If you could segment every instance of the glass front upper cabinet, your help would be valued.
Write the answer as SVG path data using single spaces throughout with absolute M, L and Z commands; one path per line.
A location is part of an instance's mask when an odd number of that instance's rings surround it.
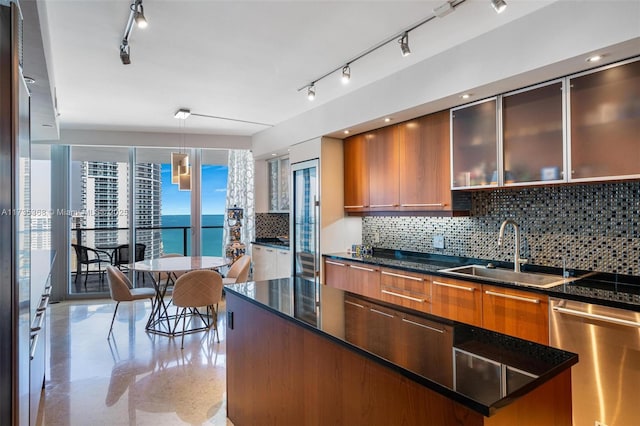
M 289 212 L 289 181 L 290 165 L 288 156 L 270 160 L 267 162 L 268 170 L 269 205 L 269 212 Z
M 545 182 L 543 183 L 563 182 L 564 175 L 563 88 L 562 79 L 548 83 L 506 94 L 502 98 L 503 160 L 504 164 L 503 173 L 503 182 L 505 186 Z
M 496 97 L 460 107 L 451 110 L 452 169 L 452 189 L 491 187 L 498 186 L 497 178 L 498 174 L 497 163 L 497 99 Z
M 633 178 L 640 178 L 640 59 L 636 59 L 611 66 L 607 66 L 570 78 L 570 162 L 571 172 L 570 181 L 580 181 Z

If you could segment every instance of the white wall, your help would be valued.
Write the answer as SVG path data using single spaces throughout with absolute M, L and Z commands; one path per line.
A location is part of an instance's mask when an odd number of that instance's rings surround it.
M 254 135 L 252 139 L 254 155 L 258 157 L 285 147 L 365 123 L 369 129 L 384 126 L 378 119 L 391 114 L 401 119 L 407 119 L 444 109 L 463 103 L 459 95 L 470 90 L 478 99 L 572 73 L 590 67 L 584 60 L 589 53 L 606 50 L 608 62 L 640 54 L 640 0 L 617 0 L 567 1 L 559 1 L 483 35 L 446 51 L 342 97 Z

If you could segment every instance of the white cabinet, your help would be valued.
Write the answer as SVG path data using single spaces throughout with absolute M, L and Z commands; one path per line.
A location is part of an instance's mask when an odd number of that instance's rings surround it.
M 277 278 L 282 278 L 291 276 L 292 259 L 290 250 L 284 249 L 276 249 L 276 262 Z
M 253 280 L 257 281 L 288 277 L 291 275 L 291 258 L 290 251 L 286 249 L 277 249 L 272 247 L 253 244 L 252 252 L 253 264 Z
M 270 212 L 289 212 L 289 178 L 290 168 L 289 157 L 282 157 L 267 161 L 268 184 L 269 204 L 268 208 Z

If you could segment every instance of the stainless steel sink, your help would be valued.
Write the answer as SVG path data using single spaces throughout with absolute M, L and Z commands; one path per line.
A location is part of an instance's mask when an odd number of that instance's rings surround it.
M 564 278 L 560 275 L 526 272 L 516 272 L 509 269 L 488 268 L 482 265 L 471 265 L 439 270 L 439 272 L 446 273 L 459 277 L 468 278 L 479 278 L 491 281 L 512 283 L 540 288 L 549 288 L 557 285 L 573 281 L 577 278 Z

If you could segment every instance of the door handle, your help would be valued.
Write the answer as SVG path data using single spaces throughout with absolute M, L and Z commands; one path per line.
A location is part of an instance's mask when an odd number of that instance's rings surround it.
M 583 318 L 599 320 L 605 322 L 631 327 L 640 328 L 640 322 L 633 321 L 616 318 L 603 315 L 590 313 L 556 306 L 557 307 L 551 307 L 553 311 Z

